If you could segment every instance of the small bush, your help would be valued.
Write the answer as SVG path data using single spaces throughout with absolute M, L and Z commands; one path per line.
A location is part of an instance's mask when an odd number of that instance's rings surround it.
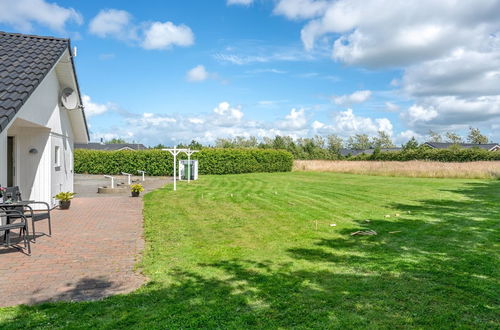
M 122 172 L 135 173 L 139 170 L 145 170 L 149 176 L 168 176 L 173 175 L 173 157 L 169 152 L 160 150 L 122 151 L 104 151 L 77 149 L 74 156 L 74 167 L 75 173 L 96 174 L 105 174 L 114 175 Z M 282 172 L 291 171 L 293 164 L 293 157 L 288 151 L 268 149 L 204 149 L 190 157 L 199 160 L 199 174 L 232 174 L 258 172 Z M 179 159 L 185 159 L 188 157 L 180 153 Z
M 371 155 L 364 155 L 366 154 L 348 157 L 347 160 L 363 160 L 386 161 L 402 161 L 423 160 L 443 162 L 462 162 L 485 161 L 489 161 L 500 160 L 500 152 L 492 151 L 476 148 L 472 148 L 468 149 L 462 148 L 434 149 L 421 147 L 420 148 L 400 151 L 395 151 L 374 153 Z

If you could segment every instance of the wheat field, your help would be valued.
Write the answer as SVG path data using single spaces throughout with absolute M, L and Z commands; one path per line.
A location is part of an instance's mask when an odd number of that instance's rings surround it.
M 405 162 L 389 161 L 339 161 L 317 160 L 295 160 L 293 170 L 298 171 L 334 172 L 343 173 L 389 176 L 422 177 L 435 178 L 457 178 L 500 179 L 500 161 L 489 161 L 467 162 L 463 163 L 455 162 L 409 161 Z

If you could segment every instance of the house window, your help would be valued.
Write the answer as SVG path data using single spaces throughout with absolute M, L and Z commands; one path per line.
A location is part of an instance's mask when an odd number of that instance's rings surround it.
M 60 158 L 60 148 L 59 146 L 55 146 L 54 159 L 54 166 L 59 167 L 61 162 Z

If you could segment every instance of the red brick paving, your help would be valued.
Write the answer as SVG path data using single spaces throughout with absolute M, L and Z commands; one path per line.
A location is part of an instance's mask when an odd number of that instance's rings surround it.
M 114 294 L 131 292 L 143 284 L 146 279 L 134 271 L 134 265 L 143 247 L 142 230 L 142 198 L 120 197 L 75 198 L 69 210 L 52 210 L 52 237 L 37 235 L 41 232 L 48 233 L 47 221 L 41 221 L 36 223 L 37 237 L 36 243 L 31 243 L 32 253 L 30 257 L 14 249 L 0 246 L 0 306 L 9 306 L 21 304 L 33 304 L 46 301 L 68 300 L 75 301 L 99 299 Z

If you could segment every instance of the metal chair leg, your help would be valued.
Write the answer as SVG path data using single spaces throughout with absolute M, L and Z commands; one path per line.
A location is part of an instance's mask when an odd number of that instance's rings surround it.
M 51 228 L 51 219 L 50 214 L 49 212 L 48 219 L 49 235 L 50 236 L 52 235 Z
M 24 234 L 25 248 L 27 243 L 28 250 L 28 254 L 31 254 L 31 248 L 29 238 L 29 236 L 28 225 L 26 221 L 25 226 Z
M 33 235 L 32 233 L 33 237 L 33 241 L 36 242 L 36 235 L 35 226 L 35 222 L 32 218 L 32 227 Z

